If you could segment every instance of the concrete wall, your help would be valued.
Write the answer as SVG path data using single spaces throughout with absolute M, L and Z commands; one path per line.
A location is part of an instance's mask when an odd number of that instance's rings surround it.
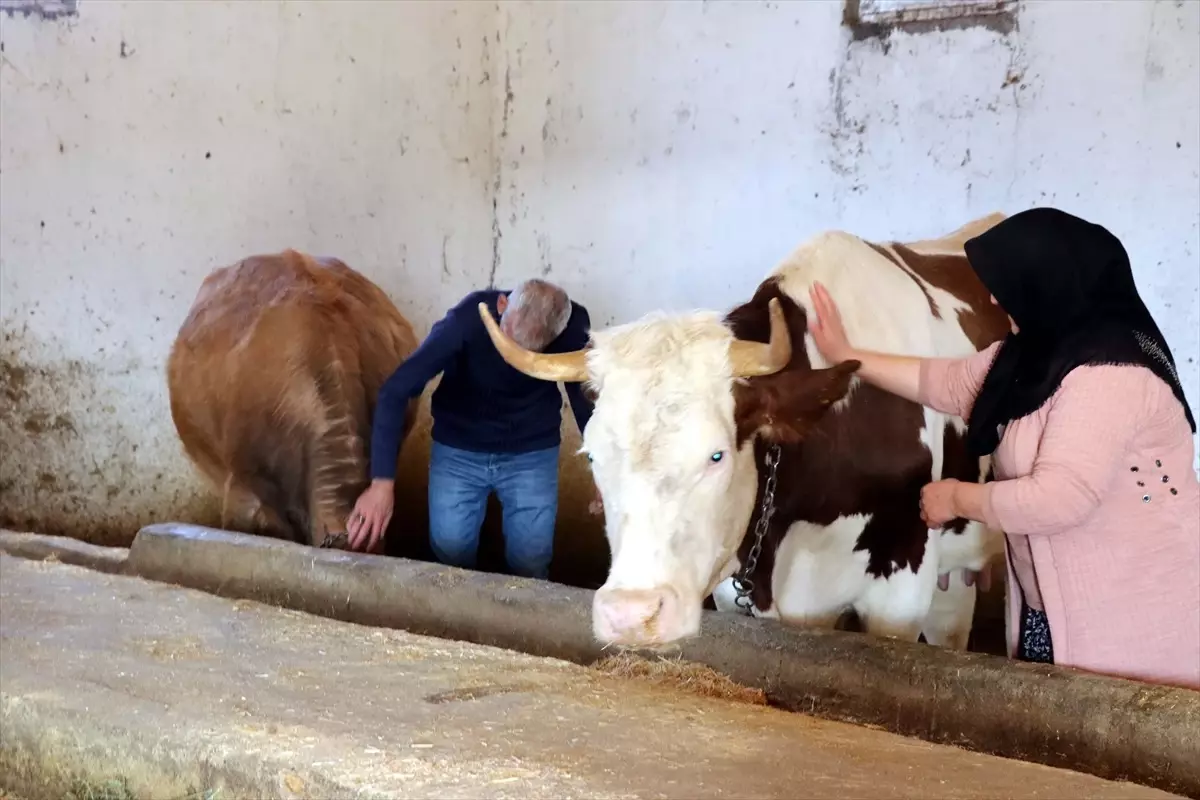
M 834 225 L 871 237 L 925 237 L 955 228 L 971 217 L 1048 202 L 1104 223 L 1124 240 L 1135 262 L 1140 288 L 1174 349 L 1192 406 L 1200 408 L 1200 270 L 1200 2 L 1026 2 L 1012 31 L 977 27 L 855 40 L 842 24 L 842 2 L 564 3 L 84 3 L 73 20 L 3 19 L 0 273 L 5 457 L 0 478 L 6 520 L 98 538 L 127 535 L 151 517 L 205 518 L 210 508 L 181 458 L 167 411 L 160 365 L 203 274 L 246 253 L 292 246 L 341 256 L 380 283 L 423 334 L 445 307 L 471 288 L 539 273 L 557 281 L 590 307 L 596 324 L 625 321 L 653 308 L 728 307 L 747 295 L 773 264 L 807 235 Z M 601 535 L 584 511 L 590 485 L 567 414 L 561 552 L 577 565 L 607 554 Z M 423 440 L 410 453 L 411 514 L 421 518 Z

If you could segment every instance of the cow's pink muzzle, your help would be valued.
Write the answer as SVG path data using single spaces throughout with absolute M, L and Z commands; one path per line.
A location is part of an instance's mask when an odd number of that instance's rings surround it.
M 599 589 L 595 595 L 593 605 L 593 633 L 602 643 L 626 646 L 652 646 L 668 643 L 696 633 L 687 629 L 689 624 L 678 593 L 670 587 L 658 587 L 650 589 Z

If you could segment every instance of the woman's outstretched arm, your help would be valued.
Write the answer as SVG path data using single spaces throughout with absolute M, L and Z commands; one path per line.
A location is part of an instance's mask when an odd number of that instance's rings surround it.
M 996 345 L 965 359 L 930 359 L 865 351 L 853 347 L 846 334 L 837 306 L 823 285 L 815 282 L 810 295 L 815 314 L 809 321 L 809 330 L 818 349 L 831 364 L 853 359 L 862 363 L 857 375 L 863 380 L 900 397 L 956 416 L 967 418 L 994 356 Z

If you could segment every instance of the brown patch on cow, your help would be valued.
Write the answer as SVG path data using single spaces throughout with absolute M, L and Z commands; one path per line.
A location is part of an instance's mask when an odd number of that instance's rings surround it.
M 755 444 L 756 461 L 762 465 L 771 442 L 781 445 L 775 512 L 755 570 L 753 600 L 758 608 L 769 608 L 772 602 L 771 577 L 777 548 L 791 525 L 799 520 L 825 526 L 850 513 L 871 515 L 854 549 L 869 553 L 867 571 L 873 576 L 888 577 L 897 569 L 917 570 L 923 560 L 927 530 L 919 515 L 919 493 L 930 477 L 933 458 L 918 436 L 925 420 L 920 406 L 862 382 L 854 390 L 853 403 L 835 412 L 828 409 L 843 397 L 859 363 L 849 362 L 824 370 L 813 370 L 802 345 L 807 327 L 806 312 L 780 289 L 777 279 L 769 279 L 760 286 L 752 300 L 729 313 L 726 320 L 738 338 L 766 342 L 769 336 L 768 302 L 773 297 L 780 300 L 793 342 L 793 359 L 785 369 L 773 375 L 748 380 L 735 388 L 738 434 L 760 432 Z M 766 477 L 761 467 L 755 510 L 738 554 L 745 563 L 760 508 Z
M 942 478 L 958 480 L 965 483 L 978 483 L 981 476 L 981 461 L 968 453 L 965 442 L 965 437 L 951 424 L 947 424 L 944 432 Z M 959 517 L 943 527 L 956 533 L 963 533 L 968 521 Z
M 903 271 L 905 275 L 911 278 L 925 296 L 932 315 L 937 319 L 941 319 L 941 312 L 927 285 L 914 274 L 910 269 L 888 250 L 883 246 L 870 242 L 865 243 L 877 253 L 887 259 Z
M 289 249 L 277 254 L 252 256 L 232 266 L 217 269 L 205 279 L 172 348 L 167 367 L 171 414 L 187 455 L 222 498 L 222 527 L 318 545 L 326 533 L 342 531 L 358 494 L 367 486 L 371 419 L 381 385 L 417 345 L 411 325 L 377 286 L 337 259 L 316 259 Z M 414 425 L 417 400 L 410 401 L 403 431 L 406 438 Z
M 948 293 L 968 306 L 970 310 L 959 310 L 958 321 L 965 334 L 977 350 L 982 350 L 1005 337 L 1010 332 L 1010 324 L 1006 313 L 990 301 L 990 293 L 978 278 L 966 255 L 932 254 L 922 254 L 902 244 L 892 242 L 891 246 L 906 267 L 928 284 Z

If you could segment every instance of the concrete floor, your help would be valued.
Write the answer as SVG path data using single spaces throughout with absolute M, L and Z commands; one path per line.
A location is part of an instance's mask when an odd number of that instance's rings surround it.
M 222 788 L 221 797 L 656 798 L 910 797 L 915 798 L 1170 798 L 1164 792 L 898 737 L 892 734 L 604 675 L 572 664 L 484 647 L 362 627 L 131 578 L 0 555 L 0 723 L 0 782 L 30 799 L 61 795 L 68 775 L 126 779 L 137 797 L 163 797 Z

